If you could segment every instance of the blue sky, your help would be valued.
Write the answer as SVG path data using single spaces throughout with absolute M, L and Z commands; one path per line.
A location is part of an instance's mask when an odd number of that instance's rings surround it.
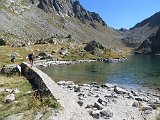
M 126 29 L 133 27 L 136 23 L 140 22 L 145 19 L 149 17 L 159 11 L 160 11 L 160 0 L 80 0 L 80 2 L 84 8 L 90 11 L 98 13 L 109 26 L 118 29 L 123 27 L 124 28 L 128 28 Z

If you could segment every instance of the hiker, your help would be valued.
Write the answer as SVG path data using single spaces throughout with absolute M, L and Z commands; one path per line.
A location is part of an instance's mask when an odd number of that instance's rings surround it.
M 28 56 L 28 57 L 30 64 L 31 68 L 33 65 L 33 53 L 30 53 Z
M 15 56 L 14 52 L 12 52 L 11 57 L 11 62 L 14 63 Z

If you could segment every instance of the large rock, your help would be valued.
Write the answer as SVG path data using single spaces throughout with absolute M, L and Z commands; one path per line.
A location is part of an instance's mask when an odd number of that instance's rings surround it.
M 6 66 L 2 67 L 1 72 L 1 74 L 10 75 L 16 74 L 20 74 L 21 72 L 21 67 L 19 65 L 13 64 L 9 64 L 11 65 L 4 65 Z
M 38 58 L 41 60 L 48 59 L 52 59 L 52 55 L 51 55 L 46 52 L 41 52 L 38 54 Z
M 89 114 L 94 118 L 99 119 L 100 118 L 100 114 L 99 111 L 91 111 Z
M 84 50 L 86 50 L 86 51 L 91 53 L 92 54 L 96 54 L 94 55 L 99 54 L 103 54 L 103 52 L 105 49 L 99 42 L 95 41 L 93 41 L 89 42 L 85 47 Z
M 102 105 L 98 102 L 95 102 L 93 107 L 97 108 L 98 110 L 102 110 L 103 109 Z
M 6 41 L 4 39 L 0 38 L 0 46 L 2 46 L 6 45 Z
M 15 99 L 15 95 L 14 94 L 10 94 L 6 96 L 4 100 L 5 103 L 12 103 Z

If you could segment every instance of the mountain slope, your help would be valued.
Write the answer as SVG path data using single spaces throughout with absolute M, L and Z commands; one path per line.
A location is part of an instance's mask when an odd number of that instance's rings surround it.
M 158 12 L 156 13 L 152 16 L 137 24 L 132 28 L 129 30 L 121 32 L 124 36 L 123 39 L 122 39 L 125 44 L 131 47 L 137 48 L 138 47 L 142 44 L 143 41 L 147 39 L 147 38 L 156 34 L 160 26 L 160 12 Z
M 78 1 L 64 0 L 0 0 L 0 20 L 1 18 L 0 25 L 1 29 L 0 32 L 0 36 L 6 40 L 8 44 L 12 44 L 16 42 L 21 43 L 21 42 L 30 43 L 35 43 L 35 41 L 42 39 L 46 39 L 53 38 L 53 36 L 57 36 L 63 40 L 60 41 L 64 42 L 66 36 L 71 35 L 72 38 L 78 42 L 88 42 L 92 40 L 98 41 L 105 46 L 116 50 L 124 47 L 121 41 L 120 42 L 121 37 L 120 33 L 109 27 L 105 23 L 99 15 L 93 12 L 89 12 L 82 7 Z
M 159 29 L 156 34 L 157 35 L 154 35 L 148 38 L 147 40 L 143 41 L 143 42 L 140 46 L 140 48 L 139 46 L 137 50 L 136 48 L 135 54 L 140 54 L 147 55 L 145 54 L 150 55 L 160 55 L 160 27 Z

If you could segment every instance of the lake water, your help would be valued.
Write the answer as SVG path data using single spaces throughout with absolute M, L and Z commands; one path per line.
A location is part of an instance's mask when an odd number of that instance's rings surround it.
M 130 88 L 143 86 L 144 87 L 148 87 L 155 88 L 160 87 L 160 57 L 156 56 L 128 56 L 128 61 L 123 63 L 108 63 L 98 62 L 86 63 L 82 63 L 71 65 L 55 66 L 44 68 L 41 70 L 46 73 L 57 82 L 62 80 L 67 81 L 67 80 L 71 81 L 75 81 L 77 83 L 87 83 L 96 82 L 101 84 L 102 83 L 108 83 L 117 84 L 124 87 L 130 87 Z

